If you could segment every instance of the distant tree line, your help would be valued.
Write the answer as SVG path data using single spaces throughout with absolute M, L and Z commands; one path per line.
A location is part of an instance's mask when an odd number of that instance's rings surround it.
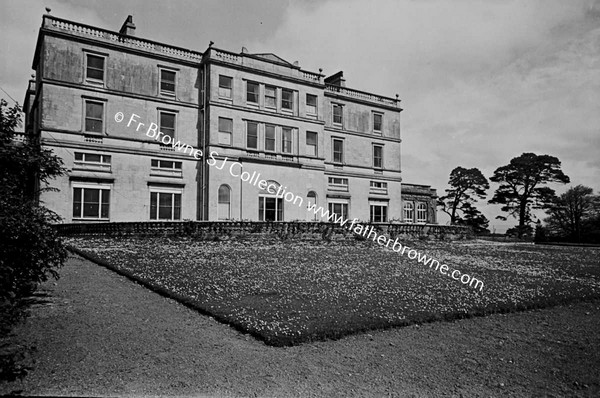
M 534 236 L 534 229 L 532 225 L 536 220 L 531 210 L 540 209 L 545 211 L 548 217 L 544 219 L 545 226 L 538 219 L 535 231 L 535 239 L 575 242 L 600 242 L 600 197 L 593 194 L 592 188 L 580 185 L 571 188 L 559 196 L 546 184 L 553 183 L 566 184 L 570 182 L 569 177 L 563 173 L 559 159 L 553 156 L 525 153 L 514 158 L 507 164 L 496 169 L 489 180 L 499 184 L 493 196 L 487 203 L 501 205 L 501 211 L 507 215 L 498 215 L 497 219 L 506 220 L 508 216 L 515 218 L 519 223 L 507 231 L 507 235 L 514 235 L 521 238 Z M 475 206 L 478 199 L 484 199 L 489 188 L 488 180 L 477 167 L 468 169 L 460 166 L 451 171 L 449 181 L 450 188 L 445 190 L 446 194 L 438 199 L 438 204 L 442 210 L 450 216 L 450 225 L 470 225 L 477 234 L 489 233 L 488 227 L 489 221 Z

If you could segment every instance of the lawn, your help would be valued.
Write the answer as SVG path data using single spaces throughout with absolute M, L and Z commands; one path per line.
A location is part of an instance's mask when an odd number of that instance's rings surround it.
M 427 241 L 405 242 L 412 247 L 484 282 L 483 291 L 476 290 L 397 253 L 370 242 L 329 243 L 305 241 L 197 241 L 187 238 L 77 238 L 66 241 L 87 257 L 108 265 L 158 291 L 175 298 L 272 345 L 291 345 L 318 339 L 335 338 L 360 331 L 445 319 L 453 319 L 496 312 L 507 312 L 600 297 L 600 248 L 538 246 L 527 244 L 509 244 L 480 241 L 452 242 Z

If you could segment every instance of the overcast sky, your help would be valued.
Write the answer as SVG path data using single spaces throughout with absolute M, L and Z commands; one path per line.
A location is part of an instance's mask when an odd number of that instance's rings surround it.
M 600 191 L 600 0 L 463 0 L 375 0 L 289 1 L 261 0 L 105 1 L 10 0 L 1 2 L 0 86 L 21 104 L 30 74 L 37 34 L 45 6 L 51 7 L 51 15 L 117 31 L 128 14 L 134 15 L 137 36 L 204 52 L 211 39 L 220 48 L 239 52 L 244 45 L 251 52 L 272 52 L 291 62 L 297 60 L 304 69 L 316 71 L 322 67 L 327 76 L 343 69 L 347 86 L 392 97 L 399 94 L 402 101 L 403 179 L 408 183 L 431 184 L 441 196 L 447 187 L 449 173 L 456 166 L 477 167 L 489 178 L 495 169 L 524 152 L 554 155 L 562 161 L 563 171 L 571 177 L 572 185 L 583 184 Z M 498 232 L 517 222 L 511 220 L 506 224 L 494 219 L 500 212 L 498 206 L 480 206 Z M 567 187 L 553 186 L 560 193 Z M 488 199 L 494 194 L 490 188 Z M 448 218 L 440 217 L 441 224 Z

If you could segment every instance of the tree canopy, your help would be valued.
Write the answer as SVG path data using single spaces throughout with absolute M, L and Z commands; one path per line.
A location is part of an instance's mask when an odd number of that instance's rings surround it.
M 446 194 L 438 199 L 438 204 L 444 212 L 450 216 L 452 225 L 459 224 L 469 225 L 473 226 L 476 232 L 486 230 L 489 222 L 486 217 L 482 214 L 473 205 L 479 199 L 485 198 L 487 189 L 489 189 L 489 185 L 488 181 L 478 168 L 473 168 L 469 169 L 459 166 L 450 173 L 449 181 L 450 189 L 445 190 Z
M 520 238 L 526 230 L 531 228 L 532 217 L 531 210 L 546 208 L 553 202 L 556 195 L 554 190 L 545 185 L 549 183 L 570 183 L 569 177 L 562 172 L 560 159 L 549 155 L 537 155 L 533 153 L 525 153 L 512 159 L 508 165 L 497 168 L 490 180 L 500 184 L 489 203 L 502 205 L 501 210 L 518 219 L 519 223 L 517 229 Z

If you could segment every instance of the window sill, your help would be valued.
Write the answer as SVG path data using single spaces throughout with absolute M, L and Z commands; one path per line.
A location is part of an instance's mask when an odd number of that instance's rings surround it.
M 98 87 L 105 88 L 105 82 L 103 81 L 86 78 L 84 82 L 86 84 Z
M 97 221 L 108 222 L 111 220 L 108 218 L 72 218 L 72 221 L 76 222 L 80 222 Z

